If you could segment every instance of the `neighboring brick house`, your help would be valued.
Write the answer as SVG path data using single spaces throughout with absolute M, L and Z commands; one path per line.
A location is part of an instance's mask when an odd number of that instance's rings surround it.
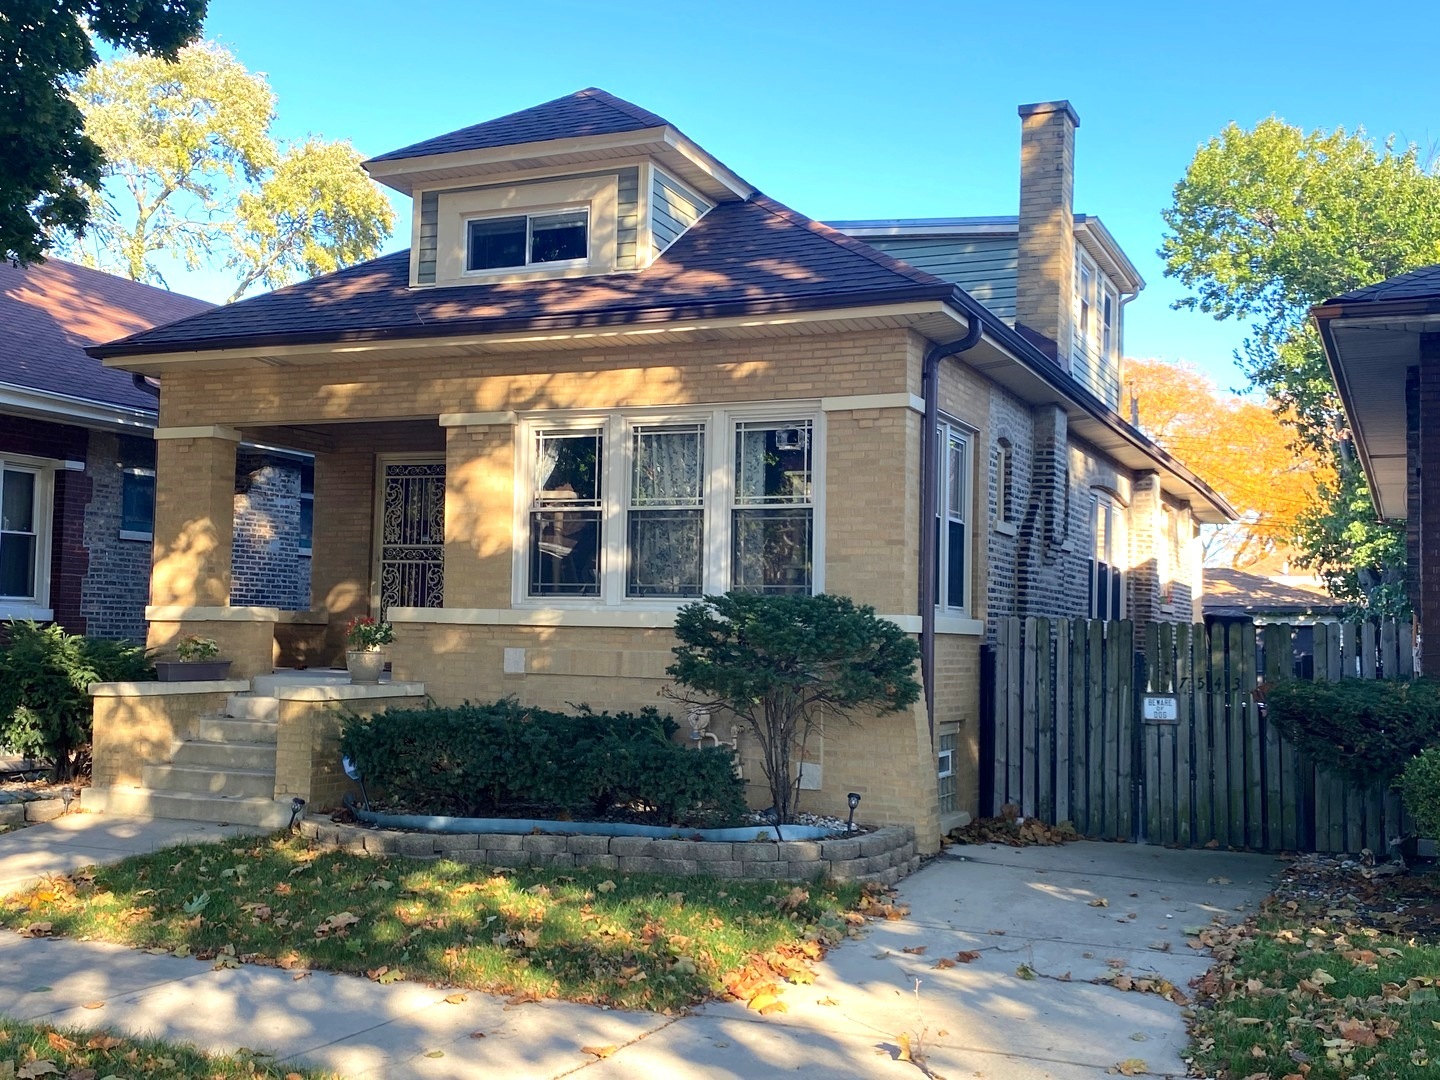
M 661 117 L 594 88 L 371 159 L 371 176 L 414 199 L 412 249 L 90 350 L 110 365 L 162 376 L 151 643 L 197 630 L 222 638 L 243 678 L 270 671 L 276 618 L 245 603 L 232 576 L 230 482 L 240 440 L 315 454 L 314 605 L 327 619 L 320 656 L 337 657 L 348 619 L 383 610 L 398 631 L 391 655 L 395 679 L 446 704 L 512 695 L 538 705 L 649 706 L 666 682 L 675 610 L 688 599 L 732 588 L 849 594 L 920 637 L 926 698 L 912 710 L 855 726 L 831 725 L 804 764 L 811 808 L 841 813 L 846 791 L 861 792 L 868 819 L 914 823 L 925 848 L 937 848 L 943 820 L 976 806 L 980 664 L 987 621 L 1008 613 L 1190 618 L 1200 579 L 1192 522 L 1227 520 L 1225 502 L 1116 413 L 1110 360 L 1119 355 L 1120 297 L 1100 282 L 1139 288 L 1121 255 L 1077 256 L 1069 186 L 1075 115 L 1066 103 L 1023 108 L 1025 160 L 1014 289 L 1018 326 L 952 282 L 769 200 Z M 317 775 L 322 764 L 292 760 L 322 744 L 300 699 L 282 700 L 277 777 Z M 1082 245 L 1110 243 L 1097 222 L 1085 219 Z M 276 797 L 298 788 L 277 778 Z
M 84 347 L 209 310 L 209 303 L 55 259 L 23 269 L 0 263 L 0 502 L 0 619 L 54 620 L 75 633 L 145 640 L 154 490 L 156 394 L 126 372 L 107 369 L 86 354 Z M 262 511 L 248 511 L 252 527 L 237 532 L 241 576 L 255 581 L 254 595 L 284 607 L 308 605 L 308 568 L 298 552 L 298 509 L 277 515 L 274 495 Z M 298 507 L 301 470 L 309 471 L 308 457 L 272 454 L 265 462 L 281 466 L 265 472 L 255 463 L 244 476 L 260 478 L 235 495 L 238 519 L 246 521 L 248 507 L 272 488 L 295 492 L 290 501 Z M 289 537 L 283 567 L 270 549 L 274 534 Z M 240 559 L 250 548 L 265 558 Z
M 1368 481 L 1376 512 L 1384 519 L 1407 522 L 1407 593 L 1413 610 L 1416 672 L 1432 676 L 1440 671 L 1440 648 L 1430 643 L 1440 637 L 1440 473 L 1440 264 L 1415 270 L 1325 301 L 1312 311 L 1349 423 L 1351 440 Z

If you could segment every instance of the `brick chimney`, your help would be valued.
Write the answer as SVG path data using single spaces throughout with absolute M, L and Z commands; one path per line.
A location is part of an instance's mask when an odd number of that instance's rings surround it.
M 1074 145 L 1079 119 L 1068 100 L 1021 105 L 1018 110 L 1021 121 L 1021 151 L 1016 328 L 1069 371 L 1074 318 L 1075 272 L 1075 247 L 1073 213 Z

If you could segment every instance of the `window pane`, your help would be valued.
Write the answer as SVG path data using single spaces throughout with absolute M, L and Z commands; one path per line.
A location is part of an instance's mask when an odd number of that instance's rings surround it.
M 551 215 L 535 216 L 530 219 L 531 237 L 531 262 L 537 263 L 588 258 L 587 231 L 588 212 L 582 210 Z
M 636 428 L 633 437 L 633 459 L 631 505 L 636 507 L 659 506 L 700 506 L 703 502 L 704 461 L 703 444 L 703 425 L 681 428 Z
M 965 556 L 965 527 L 963 522 L 951 520 L 948 527 L 947 562 L 947 595 L 945 600 L 947 607 L 964 608 Z
M 632 512 L 629 519 L 627 595 L 633 597 L 694 597 L 702 594 L 703 510 L 650 510 Z
M 1122 581 L 1121 572 L 1117 569 L 1112 568 L 1110 586 L 1110 619 L 1117 620 L 1121 619 L 1121 585 Z
M 468 222 L 468 248 L 467 269 L 473 270 L 524 266 L 525 260 L 526 217 L 514 217 L 485 219 Z
M 313 533 L 314 503 L 313 498 L 301 498 L 299 509 L 299 547 L 303 550 L 311 550 L 313 546 Z
M 8 532 L 34 532 L 35 474 L 16 470 L 6 469 L 0 479 L 0 530 Z
M 32 535 L 0 534 L 0 597 L 29 599 L 34 597 L 35 590 L 34 581 L 36 538 Z
M 1097 595 L 1094 616 L 1102 619 L 1107 618 L 1110 605 L 1110 592 L 1111 576 L 1109 567 L 1105 562 L 1099 562 L 1097 568 Z
M 530 572 L 529 593 L 533 596 L 599 596 L 599 557 L 600 513 L 592 510 L 532 511 L 530 525 Z
M 765 593 L 807 593 L 811 591 L 812 573 L 812 510 L 788 509 L 735 510 L 733 514 L 733 588 Z
M 143 532 L 153 532 L 155 485 L 155 476 L 127 471 L 122 474 L 122 515 L 121 528 L 126 531 Z
M 600 498 L 600 473 L 602 462 L 602 433 L 598 428 L 579 431 L 549 431 L 538 434 L 535 467 L 535 503 L 540 506 L 573 505 L 597 506 Z
M 951 438 L 948 445 L 948 464 L 949 504 L 947 508 L 949 515 L 964 520 L 965 463 L 965 445 L 961 440 Z
M 808 503 L 811 498 L 811 425 L 809 421 L 760 424 L 747 423 L 736 426 L 735 497 L 737 503 L 755 505 Z

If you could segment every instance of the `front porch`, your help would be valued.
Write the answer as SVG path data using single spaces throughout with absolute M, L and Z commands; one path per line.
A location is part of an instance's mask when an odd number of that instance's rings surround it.
M 273 828 L 288 824 L 295 797 L 316 808 L 337 806 L 352 785 L 342 770 L 339 749 L 340 727 L 345 715 L 362 715 L 392 707 L 415 707 L 425 702 L 424 684 L 388 681 L 375 685 L 353 685 L 345 672 L 281 670 L 251 678 L 206 682 L 96 684 L 91 689 L 95 714 L 91 787 L 81 793 L 84 808 L 124 815 L 225 822 Z

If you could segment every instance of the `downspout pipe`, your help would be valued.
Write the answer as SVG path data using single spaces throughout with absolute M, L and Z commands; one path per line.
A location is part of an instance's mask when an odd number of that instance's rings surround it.
M 921 675 L 932 747 L 935 734 L 935 655 L 936 583 L 935 579 L 936 539 L 935 519 L 938 507 L 938 493 L 935 482 L 938 471 L 938 446 L 934 431 L 938 425 L 939 367 L 941 359 L 965 353 L 980 342 L 983 332 L 981 320 L 970 312 L 965 335 L 957 341 L 932 347 L 923 359 L 921 391 L 925 405 L 921 461 L 921 501 L 919 579 Z

